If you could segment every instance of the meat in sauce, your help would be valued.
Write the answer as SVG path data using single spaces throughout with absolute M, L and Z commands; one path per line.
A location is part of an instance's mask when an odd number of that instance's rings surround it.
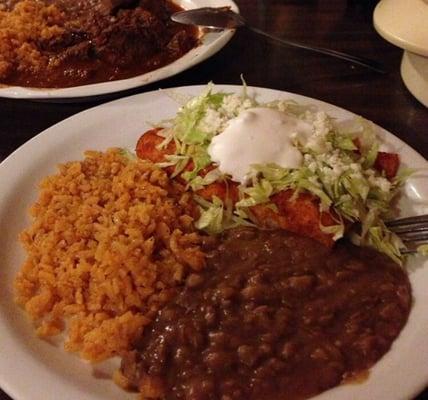
M 54 4 L 64 15 L 63 34 L 49 35 L 38 39 L 35 50 L 39 55 L 38 59 L 45 60 L 41 65 L 36 64 L 29 69 L 19 66 L 9 69 L 7 75 L 0 77 L 1 83 L 11 85 L 52 88 L 67 87 L 128 78 L 148 72 L 166 65 L 179 58 L 198 44 L 198 31 L 196 27 L 181 25 L 170 21 L 171 14 L 182 9 L 170 0 L 42 0 L 47 4 Z
M 406 322 L 411 304 L 410 286 L 406 273 L 388 258 L 370 249 L 356 247 L 348 243 L 339 244 L 332 252 L 313 240 L 282 231 L 266 231 L 249 228 L 240 228 L 226 233 L 220 245 L 208 254 L 209 266 L 203 273 L 190 275 L 181 293 L 162 310 L 150 328 L 145 331 L 135 350 L 123 357 L 121 371 L 131 388 L 140 390 L 145 398 L 202 400 L 263 399 L 304 399 L 333 387 L 365 371 L 386 353 Z

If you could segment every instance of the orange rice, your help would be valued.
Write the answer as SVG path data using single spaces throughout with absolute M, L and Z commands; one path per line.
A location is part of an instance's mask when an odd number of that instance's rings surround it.
M 183 194 L 183 188 L 170 181 L 165 173 L 153 164 L 143 161 L 130 160 L 118 149 L 111 149 L 106 152 L 86 152 L 85 160 L 60 165 L 58 174 L 45 178 L 40 185 L 39 199 L 31 208 L 32 225 L 22 233 L 20 239 L 27 253 L 27 258 L 15 281 L 16 299 L 35 323 L 39 336 L 54 336 L 65 330 L 67 338 L 65 344 L 66 350 L 79 352 L 84 359 L 99 361 L 131 348 L 132 343 L 162 304 L 174 294 L 174 287 L 181 283 L 189 271 L 203 269 L 205 258 L 200 248 L 201 238 L 194 230 L 192 216 L 194 208 L 188 194 Z
M 4 5 L 0 5 L 0 79 L 4 79 L 15 70 L 35 72 L 45 69 L 49 63 L 49 57 L 40 51 L 40 43 L 46 40 L 51 40 L 64 34 L 65 15 L 54 4 L 48 5 L 39 0 L 21 0 L 10 10 L 5 8 Z

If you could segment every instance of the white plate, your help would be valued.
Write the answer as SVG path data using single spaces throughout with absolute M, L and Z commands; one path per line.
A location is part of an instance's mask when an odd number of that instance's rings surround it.
M 109 380 L 94 376 L 91 366 L 55 346 L 37 338 L 22 310 L 13 303 L 12 282 L 24 258 L 24 254 L 17 240 L 18 233 L 29 223 L 27 208 L 35 201 L 37 194 L 36 186 L 42 177 L 56 172 L 56 164 L 70 160 L 82 159 L 82 151 L 89 149 L 103 150 L 113 146 L 133 148 L 140 135 L 151 126 L 147 123 L 173 117 L 179 107 L 166 91 L 155 91 L 115 101 L 80 113 L 48 129 L 25 144 L 0 164 L 0 261 L 0 386 L 16 400 L 72 400 L 81 399 L 90 400 L 137 399 L 135 395 L 123 392 Z M 391 351 L 376 364 L 367 380 L 361 384 L 345 385 L 321 394 L 317 399 L 342 400 L 385 400 L 408 399 L 422 390 L 428 381 L 428 263 L 426 259 L 412 259 L 409 265 L 414 301 L 409 320 L 398 339 L 394 343 Z M 424 168 L 426 172 L 417 174 L 406 184 L 404 196 L 401 203 L 405 214 L 428 212 L 427 161 L 403 142 L 379 127 L 379 133 L 390 148 L 400 153 L 403 164 L 417 168 Z M 313 105 L 344 121 L 348 120 L 355 115 L 342 109 L 319 101 L 289 93 L 249 87 L 249 93 L 256 93 L 259 100 L 266 101 L 278 98 L 290 98 L 302 103 Z M 196 94 L 201 92 L 203 85 L 173 89 L 177 93 Z M 217 90 L 230 91 L 241 91 L 240 86 L 218 86 Z M 96 369 L 105 369 L 104 364 Z
M 226 45 L 233 35 L 236 30 L 225 30 L 223 31 L 213 31 L 203 34 L 200 40 L 201 44 L 173 62 L 163 67 L 147 73 L 134 77 L 126 79 L 85 85 L 66 88 L 38 88 L 11 86 L 0 86 L 0 97 L 26 99 L 60 100 L 102 95 L 117 92 L 142 86 L 173 76 L 205 60 L 213 55 Z M 190 9 L 202 7 L 214 7 L 229 6 L 233 11 L 240 12 L 233 0 L 174 0 L 175 3 L 186 9 Z

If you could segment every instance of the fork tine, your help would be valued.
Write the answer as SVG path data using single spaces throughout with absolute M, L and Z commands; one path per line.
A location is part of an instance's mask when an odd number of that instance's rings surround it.
M 416 216 L 403 218 L 389 221 L 386 222 L 386 225 L 391 228 L 391 227 L 398 226 L 411 225 L 419 223 L 428 223 L 428 215 L 419 215 L 421 216 Z
M 428 224 L 426 223 L 416 223 L 418 224 L 410 225 L 401 225 L 389 227 L 389 229 L 397 234 L 402 234 L 414 232 L 419 232 L 423 233 L 424 231 L 428 232 Z
M 408 233 L 410 234 L 400 235 L 399 236 L 403 242 L 419 242 L 428 240 L 428 233 L 420 234 L 418 233 L 412 234 Z
M 406 242 L 406 248 L 404 248 L 400 249 L 401 254 L 414 254 L 418 253 L 418 247 L 424 245 L 428 245 L 428 241 L 425 241 L 425 242 L 410 244 L 412 243 L 407 244 Z
M 385 224 L 391 231 L 398 235 L 406 246 L 406 249 L 401 250 L 402 254 L 410 254 L 417 253 L 417 247 L 428 244 L 428 214 L 422 215 L 404 218 L 388 221 Z
M 404 249 L 400 249 L 401 254 L 406 255 L 410 254 L 414 254 L 418 253 L 417 249 L 412 249 L 406 248 Z M 427 244 L 428 244 L 428 243 L 424 243 Z

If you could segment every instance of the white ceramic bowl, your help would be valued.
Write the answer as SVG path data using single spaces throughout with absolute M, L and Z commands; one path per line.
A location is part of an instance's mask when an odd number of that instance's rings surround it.
M 404 50 L 401 66 L 401 75 L 404 82 L 409 91 L 423 104 L 428 107 L 428 0 L 381 0 L 374 10 L 373 20 L 375 28 L 380 35 L 388 41 Z

